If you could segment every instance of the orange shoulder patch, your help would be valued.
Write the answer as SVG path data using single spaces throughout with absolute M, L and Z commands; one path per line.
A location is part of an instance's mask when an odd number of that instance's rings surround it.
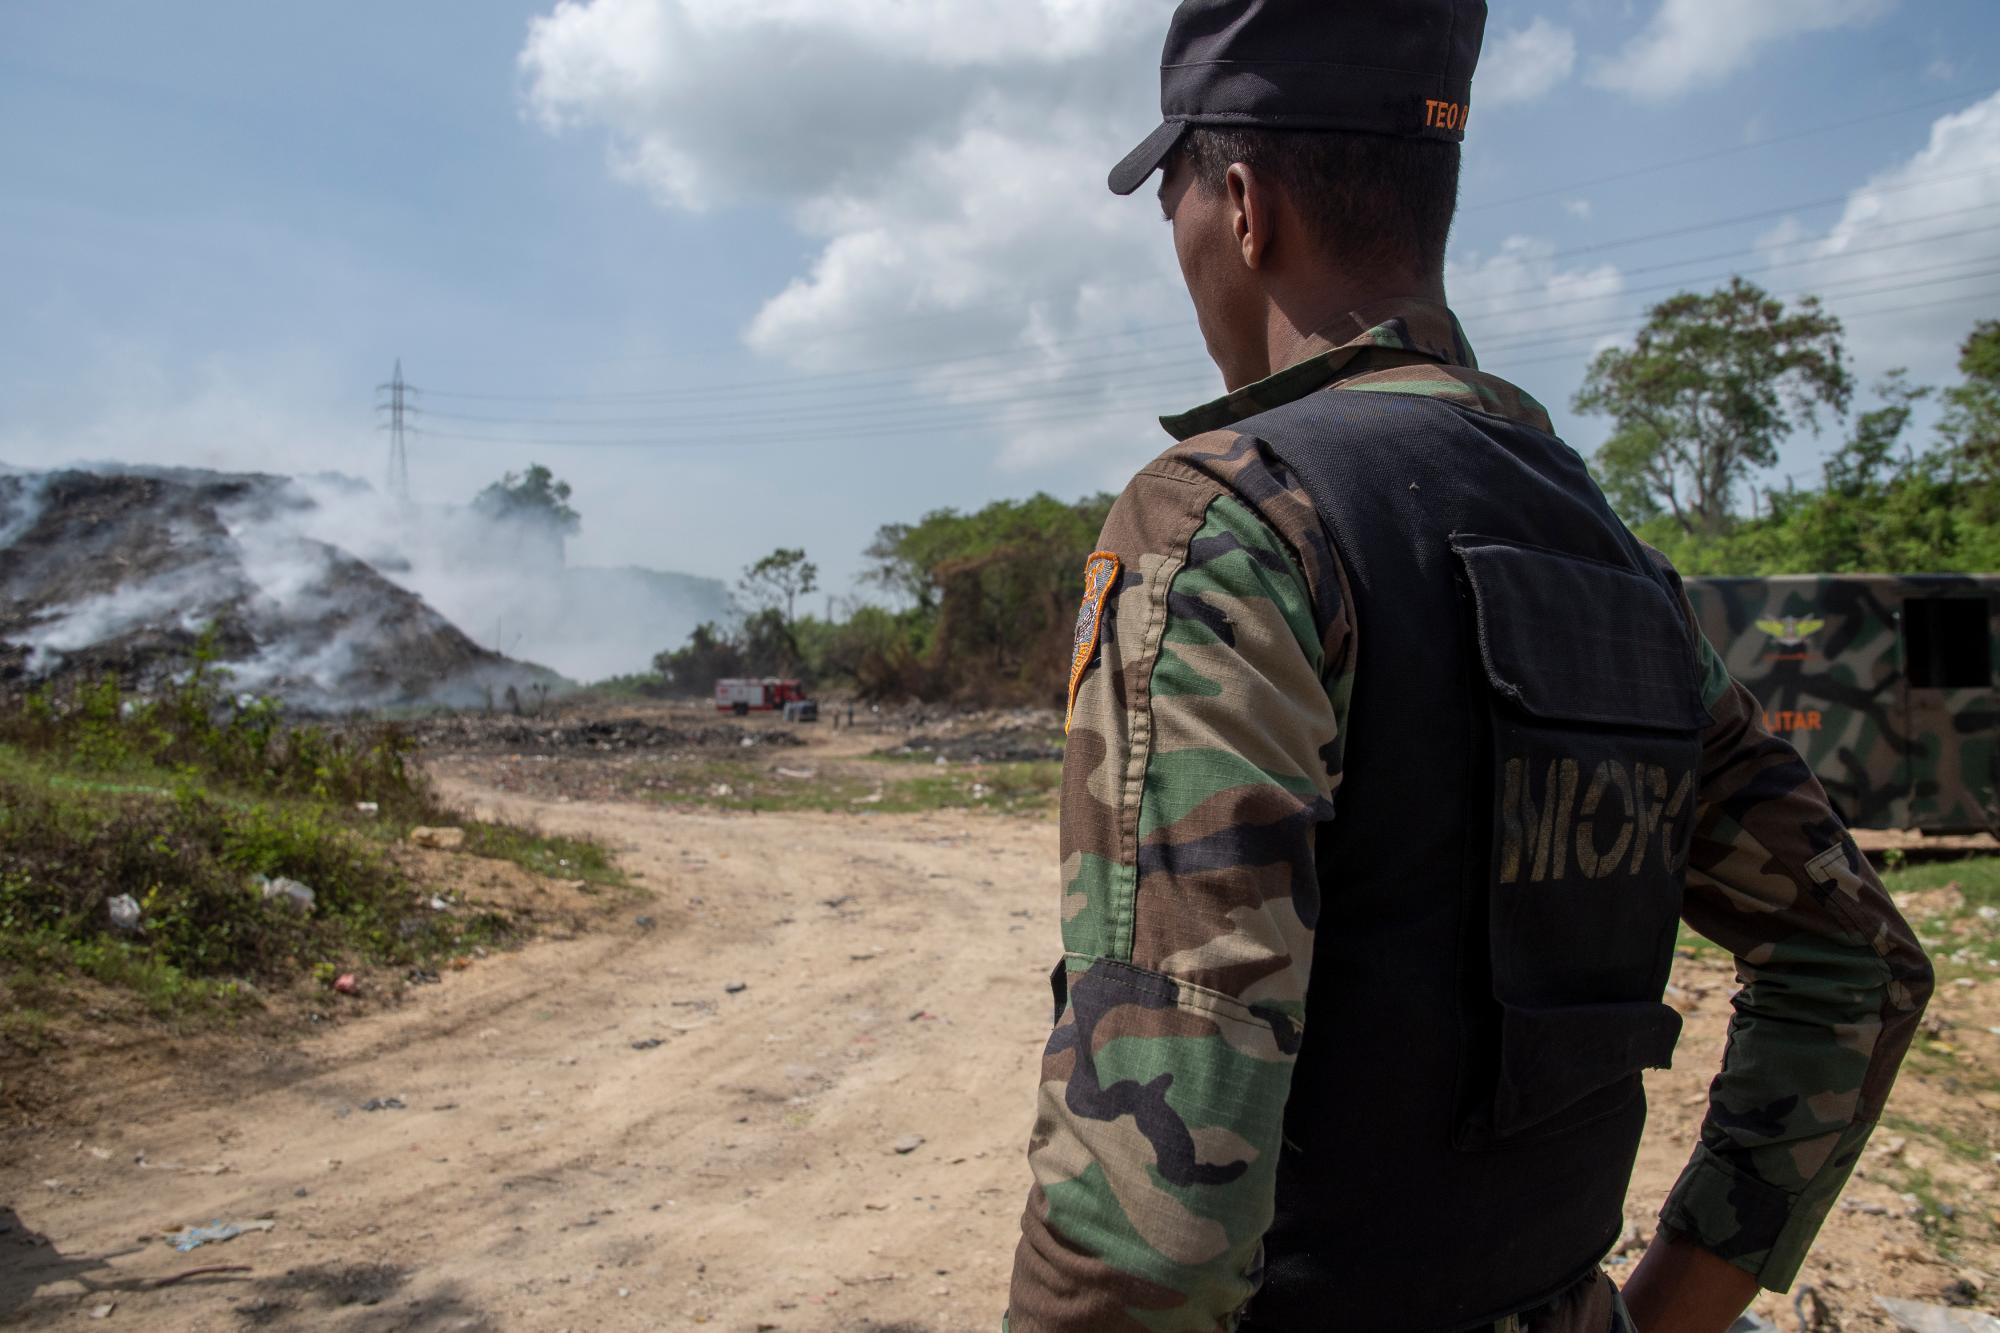
M 1088 558 L 1084 573 L 1084 593 L 1075 628 L 1065 724 L 1065 735 L 1072 725 L 1077 694 L 1086 671 L 1098 648 L 1104 605 L 1121 571 L 1121 562 L 1115 554 L 1107 551 L 1096 551 Z

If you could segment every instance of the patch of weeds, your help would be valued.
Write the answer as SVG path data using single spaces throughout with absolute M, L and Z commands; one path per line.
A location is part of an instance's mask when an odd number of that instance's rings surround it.
M 31 1049 L 37 1049 L 42 1045 L 55 1017 L 43 1009 L 14 1004 L 0 1008 L 0 1040 Z
M 1906 900 L 1906 913 L 1914 930 L 1925 943 L 1942 980 L 1963 976 L 1991 977 L 2000 970 L 2000 857 L 1978 857 L 1961 860 L 1923 863 L 1885 870 L 1882 879 L 1893 895 Z
M 509 825 L 473 821 L 460 823 L 466 834 L 465 850 L 475 855 L 510 861 L 534 873 L 551 878 L 579 880 L 594 884 L 623 888 L 628 882 L 603 844 L 590 839 L 545 834 Z
M 1903 1192 L 1914 1196 L 1921 1210 L 1918 1220 L 1926 1238 L 1942 1258 L 1953 1259 L 1962 1234 L 1959 1221 L 1960 1208 L 1940 1194 L 1938 1182 L 1929 1170 L 1913 1167 L 1902 1170 L 1900 1183 Z
M 289 725 L 273 702 L 231 693 L 205 647 L 188 678 L 152 697 L 130 696 L 111 680 L 83 683 L 63 693 L 41 690 L 0 707 L 0 973 L 15 1003 L 58 1009 L 73 1003 L 74 978 L 86 976 L 128 993 L 154 1015 L 228 1014 L 250 1000 L 236 979 L 284 982 L 306 975 L 324 984 L 360 963 L 404 966 L 507 942 L 515 928 L 503 914 L 433 913 L 428 894 L 406 878 L 390 846 L 414 824 L 464 826 L 469 852 L 511 860 L 538 874 L 609 884 L 625 882 L 599 844 L 458 818 L 408 761 L 412 744 L 393 726 L 330 728 Z M 312 889 L 310 909 L 264 895 L 262 881 L 283 877 Z M 128 932 L 115 929 L 109 905 L 125 896 L 138 906 L 139 926 Z
M 944 766 L 913 766 L 899 759 L 867 759 L 856 765 L 822 766 L 809 778 L 788 778 L 776 770 L 741 761 L 709 761 L 669 766 L 649 775 L 642 790 L 660 800 L 728 810 L 845 813 L 918 813 L 945 810 L 989 810 L 1007 813 L 1030 813 L 1049 808 L 1061 784 L 1060 761 Z
M 1905 1116 L 1889 1113 L 1882 1117 L 1881 1124 L 1909 1136 L 1926 1140 L 1935 1144 L 1950 1154 L 1976 1165 L 1985 1166 L 1993 1150 L 1990 1144 L 1969 1137 L 1948 1126 L 1924 1124 Z

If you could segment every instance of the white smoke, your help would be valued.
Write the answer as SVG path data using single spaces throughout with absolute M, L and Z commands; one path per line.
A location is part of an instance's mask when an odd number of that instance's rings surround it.
M 373 566 L 384 576 L 424 598 L 478 644 L 509 656 L 546 666 L 573 680 L 586 681 L 646 671 L 655 653 L 681 644 L 698 623 L 728 615 L 727 591 L 719 581 L 646 569 L 571 567 L 563 563 L 561 542 L 533 524 L 489 518 L 469 506 L 404 506 L 349 481 L 325 477 L 297 479 L 294 484 L 312 505 L 285 517 L 282 544 L 304 538 L 341 546 Z

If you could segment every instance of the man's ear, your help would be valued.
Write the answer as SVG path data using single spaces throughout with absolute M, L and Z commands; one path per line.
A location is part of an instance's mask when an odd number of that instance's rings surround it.
M 1245 265 L 1254 270 L 1265 267 L 1276 216 L 1276 201 L 1270 183 L 1257 177 L 1250 165 L 1239 162 L 1230 165 L 1224 177 L 1234 237 Z

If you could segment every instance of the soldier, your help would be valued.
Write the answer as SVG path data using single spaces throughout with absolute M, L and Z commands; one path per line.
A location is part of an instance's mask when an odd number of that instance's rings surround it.
M 1075 644 L 1061 813 L 1062 939 L 1008 1320 L 1014 1330 L 1563 1330 L 1723 1333 L 1758 1289 L 1789 1286 L 1877 1118 L 1932 984 L 1927 960 L 1808 771 L 1702 639 L 1674 571 L 1624 529 L 1533 397 L 1478 368 L 1441 283 L 1483 0 L 1185 0 L 1171 18 L 1161 71 L 1164 123 L 1110 174 L 1122 195 L 1161 171 L 1160 202 L 1225 397 L 1162 423 L 1178 441 L 1130 482 L 1089 561 Z M 1734 953 L 1744 984 L 1700 1139 L 1621 1298 L 1599 1262 L 1623 1231 L 1623 1201 L 1645 1114 L 1640 1070 L 1667 1064 L 1680 1018 L 1661 1003 L 1679 919 Z

